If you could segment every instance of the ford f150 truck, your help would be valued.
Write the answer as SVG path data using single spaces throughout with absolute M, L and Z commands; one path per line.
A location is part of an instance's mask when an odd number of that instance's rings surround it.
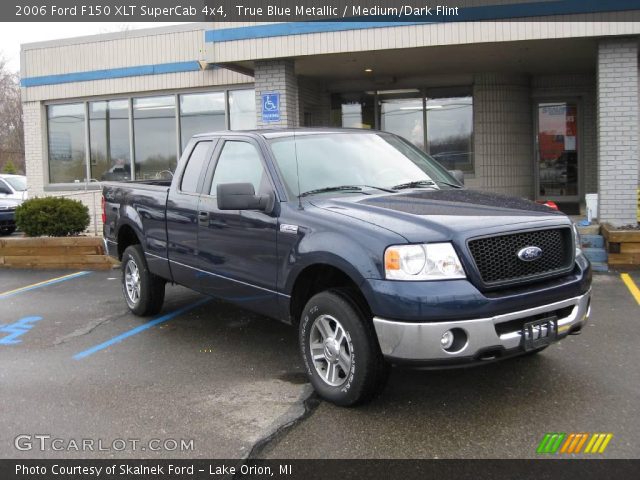
M 122 261 L 122 292 L 129 308 L 137 315 L 153 315 L 161 310 L 166 282 L 175 283 L 297 326 L 301 353 L 310 382 L 322 397 L 339 405 L 351 405 L 371 399 L 386 383 L 390 363 L 435 367 L 472 365 L 536 352 L 584 327 L 590 312 L 591 267 L 581 250 L 575 227 L 565 215 L 527 200 L 468 190 L 435 160 L 400 137 L 384 132 L 341 129 L 287 129 L 215 133 L 195 136 L 186 148 L 171 181 L 162 180 L 103 184 L 104 234 L 110 254 Z

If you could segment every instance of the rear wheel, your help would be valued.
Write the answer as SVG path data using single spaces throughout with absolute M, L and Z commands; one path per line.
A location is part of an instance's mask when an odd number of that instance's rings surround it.
M 320 396 L 333 403 L 343 406 L 351 406 L 371 400 L 385 386 L 390 368 L 382 356 L 371 322 L 346 292 L 342 290 L 329 290 L 318 294 L 311 298 L 304 309 L 299 329 L 299 341 L 306 370 L 312 384 Z
M 126 248 L 122 257 L 122 288 L 124 297 L 129 308 L 134 314 L 141 316 L 147 316 L 157 314 L 161 309 L 164 301 L 165 289 L 165 281 L 150 272 L 147 265 L 142 249 L 140 245 L 133 245 Z
M 7 236 L 12 234 L 16 231 L 16 227 L 6 227 L 8 228 L 0 229 L 0 235 Z

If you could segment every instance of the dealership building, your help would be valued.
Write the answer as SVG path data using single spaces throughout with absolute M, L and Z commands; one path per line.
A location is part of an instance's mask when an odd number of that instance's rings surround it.
M 439 23 L 303 22 L 259 24 L 201 23 L 106 34 L 22 45 L 21 59 L 27 176 L 31 195 L 68 195 L 83 200 L 92 211 L 99 208 L 99 181 L 169 177 L 190 137 L 199 132 L 270 127 L 325 126 L 377 129 L 400 134 L 451 169 L 463 170 L 467 187 L 540 200 L 554 200 L 566 213 L 584 212 L 585 194 L 598 193 L 598 219 L 618 225 L 637 223 L 639 171 L 639 54 L 640 22 L 629 21 L 628 2 L 611 2 L 610 11 L 584 11 L 595 2 L 566 2 L 567 10 L 556 16 L 490 20 L 492 10 L 485 10 L 481 22 L 448 21 Z

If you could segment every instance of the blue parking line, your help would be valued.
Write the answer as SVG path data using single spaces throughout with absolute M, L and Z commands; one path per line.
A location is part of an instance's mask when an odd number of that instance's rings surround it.
M 210 301 L 210 298 L 205 298 L 195 303 L 178 309 L 174 311 L 152 320 L 146 323 L 121 334 L 113 338 L 79 353 L 73 356 L 73 360 L 79 360 L 87 357 L 110 346 L 118 343 L 127 338 L 142 332 L 157 325 L 171 320 L 178 316 L 188 312 Z
M 93 273 L 89 271 L 81 271 L 75 273 L 55 278 L 12 290 L 0 293 L 0 299 L 4 299 L 18 294 L 30 291 L 44 287 L 67 281 L 76 278 Z

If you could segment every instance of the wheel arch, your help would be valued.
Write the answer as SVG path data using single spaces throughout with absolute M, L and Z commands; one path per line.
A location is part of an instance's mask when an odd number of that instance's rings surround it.
M 304 308 L 309 299 L 319 292 L 330 290 L 339 290 L 348 296 L 358 307 L 367 318 L 372 318 L 371 309 L 360 287 L 362 280 L 350 273 L 343 267 L 328 262 L 317 262 L 307 265 L 299 271 L 291 285 L 291 296 L 289 304 L 289 313 L 292 324 L 297 324 Z
M 127 247 L 137 244 L 142 245 L 141 240 L 135 228 L 131 225 L 127 223 L 123 223 L 119 228 L 117 234 L 117 249 L 118 257 L 121 261 L 123 254 Z

